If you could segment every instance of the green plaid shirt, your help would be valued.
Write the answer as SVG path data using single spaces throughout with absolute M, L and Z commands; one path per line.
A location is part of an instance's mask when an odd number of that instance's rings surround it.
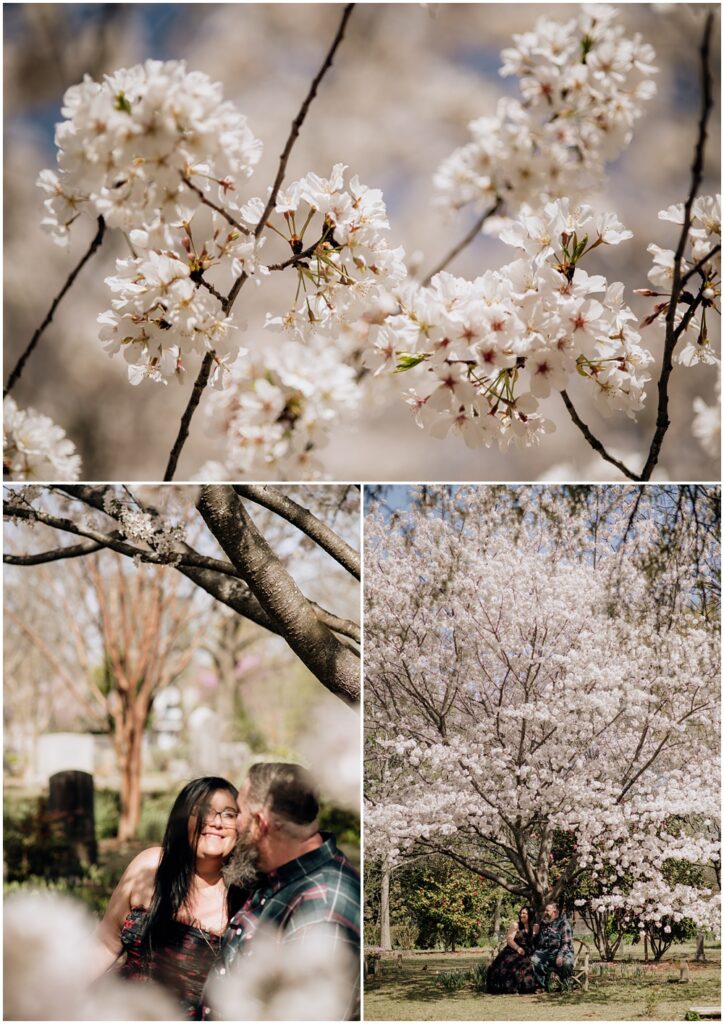
M 238 957 L 251 954 L 255 932 L 263 924 L 277 926 L 280 944 L 303 940 L 307 934 L 321 927 L 337 941 L 348 946 L 358 965 L 360 952 L 360 876 L 347 859 L 337 848 L 334 835 L 322 832 L 323 845 L 263 876 L 258 887 L 230 922 L 223 939 L 221 957 L 213 973 L 222 976 L 230 969 Z M 354 1019 L 359 1013 L 359 971 L 354 991 L 351 995 L 347 1018 Z M 202 1005 L 201 1019 L 211 1018 L 210 1007 Z

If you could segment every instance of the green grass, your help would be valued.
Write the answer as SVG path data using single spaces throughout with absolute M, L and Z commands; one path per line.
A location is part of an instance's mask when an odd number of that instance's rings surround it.
M 435 980 L 438 973 L 454 971 L 469 971 L 478 961 L 490 959 L 486 950 L 466 950 L 456 953 L 407 953 L 400 961 L 383 959 L 381 974 L 365 982 L 364 1015 L 365 1020 L 660 1020 L 668 1021 L 683 1020 L 689 1007 L 695 1005 L 720 1005 L 720 959 L 718 950 L 707 948 L 708 964 L 693 965 L 694 945 L 687 943 L 672 947 L 664 961 L 657 965 L 643 965 L 640 947 L 626 947 L 624 959 L 612 965 L 604 965 L 600 974 L 594 963 L 590 991 L 565 994 L 518 996 L 494 996 L 473 992 L 471 985 L 456 991 L 447 991 Z M 687 984 L 677 984 L 681 958 L 688 958 L 691 981 Z

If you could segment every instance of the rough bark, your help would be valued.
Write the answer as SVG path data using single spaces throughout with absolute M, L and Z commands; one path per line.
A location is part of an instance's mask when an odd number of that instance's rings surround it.
M 310 670 L 329 690 L 349 703 L 357 703 L 360 692 L 360 665 L 355 653 L 341 643 L 327 626 L 320 622 L 311 605 L 258 530 L 232 487 L 227 485 L 209 485 L 202 487 L 197 507 L 207 525 L 266 613 L 278 623 L 288 644 Z

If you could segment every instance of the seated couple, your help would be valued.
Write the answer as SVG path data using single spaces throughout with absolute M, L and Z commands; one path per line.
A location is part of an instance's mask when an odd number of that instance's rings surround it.
M 508 932 L 505 947 L 494 959 L 487 971 L 486 989 L 489 994 L 529 994 L 546 989 L 548 973 L 554 972 L 564 981 L 571 976 L 574 962 L 572 930 L 564 914 L 560 914 L 557 903 L 547 903 L 540 924 L 536 923 L 530 907 L 521 908 L 517 922 L 512 924 Z
M 180 1019 L 211 1019 L 207 983 L 226 975 L 235 961 L 253 955 L 256 932 L 272 929 L 279 944 L 314 942 L 319 937 L 348 952 L 349 975 L 341 981 L 349 993 L 348 1017 L 359 1013 L 360 876 L 337 848 L 333 835 L 319 832 L 317 790 L 307 771 L 295 764 L 261 763 L 252 766 L 240 791 L 224 778 L 210 777 L 194 780 L 184 787 L 174 803 L 161 847 L 148 848 L 132 860 L 112 895 L 97 934 L 101 947 L 101 966 L 113 970 L 131 982 L 158 982 L 177 999 Z

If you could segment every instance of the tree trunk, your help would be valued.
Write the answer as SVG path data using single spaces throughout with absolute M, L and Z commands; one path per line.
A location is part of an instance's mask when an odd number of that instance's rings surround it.
M 135 838 L 140 823 L 141 813 L 141 779 L 142 741 L 145 716 L 141 716 L 138 709 L 127 709 L 126 714 L 127 718 L 121 729 L 123 750 L 116 746 L 118 756 L 120 777 L 120 814 L 118 832 L 118 840 L 125 841 Z
M 390 876 L 391 872 L 388 867 L 384 867 L 382 872 L 381 891 L 380 918 L 380 945 L 383 950 L 391 950 L 392 946 L 391 937 L 390 914 Z
M 501 892 L 496 896 L 496 900 L 493 923 L 493 936 L 494 944 L 497 946 L 500 940 L 501 922 L 501 917 L 503 896 Z

